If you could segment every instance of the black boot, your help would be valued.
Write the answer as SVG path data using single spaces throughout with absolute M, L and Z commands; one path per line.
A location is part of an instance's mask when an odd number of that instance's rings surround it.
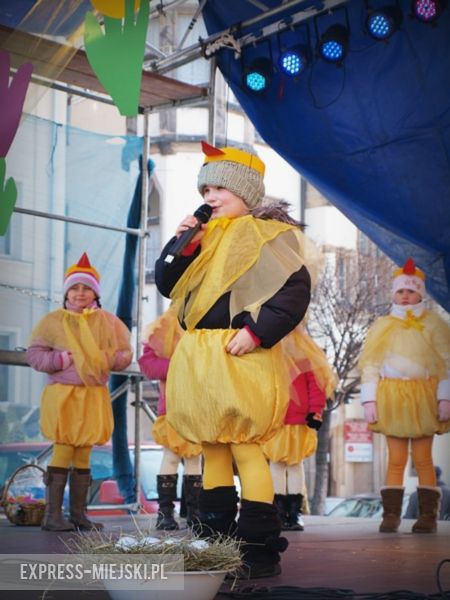
M 243 545 L 243 559 L 245 567 L 244 577 L 250 579 L 275 576 L 281 573 L 280 558 L 280 552 L 284 552 L 289 544 L 286 538 L 280 537 L 281 523 L 276 507 L 272 504 L 254 501 L 242 500 L 236 535 L 238 539 L 242 539 L 245 543 Z
M 88 492 L 92 480 L 90 469 L 75 469 L 71 470 L 69 478 L 70 519 L 77 529 L 89 531 L 90 530 L 99 530 L 103 529 L 103 523 L 90 521 L 85 514 L 87 503 Z
M 45 511 L 41 527 L 43 530 L 52 531 L 74 531 L 75 527 L 72 523 L 64 518 L 62 510 L 64 493 L 68 475 L 68 469 L 59 467 L 52 467 L 50 465 L 44 475 L 44 482 L 46 486 L 46 502 Z
M 184 482 L 182 485 L 181 496 L 179 506 L 179 516 L 182 518 L 186 518 L 187 511 L 186 510 L 185 488 Z
M 303 501 L 303 494 L 287 494 L 288 520 L 288 529 L 292 531 L 304 531 L 304 526 L 298 522 L 301 514 L 301 509 Z
M 178 474 L 172 474 L 170 475 L 157 475 L 157 486 L 159 506 L 159 510 L 156 525 L 156 529 L 169 531 L 178 529 L 179 528 L 178 524 L 174 518 L 174 502 L 176 499 Z
M 288 511 L 287 496 L 282 494 L 275 494 L 274 499 L 274 504 L 277 509 L 281 522 L 282 530 L 290 530 L 290 524 L 288 518 Z
M 199 522 L 199 498 L 202 485 L 202 475 L 184 475 L 183 480 L 183 484 L 185 496 L 186 510 L 186 519 L 188 527 L 192 527 L 194 524 Z
M 234 536 L 236 528 L 237 503 L 239 499 L 235 486 L 222 486 L 209 490 L 201 489 L 199 499 L 199 523 L 194 525 L 193 529 L 195 533 L 202 537 L 213 537 L 217 535 L 221 535 Z

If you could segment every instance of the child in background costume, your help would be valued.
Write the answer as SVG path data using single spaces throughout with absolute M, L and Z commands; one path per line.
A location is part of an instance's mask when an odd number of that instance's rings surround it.
M 291 398 L 284 421 L 284 425 L 263 447 L 265 455 L 270 461 L 270 467 L 274 484 L 275 500 L 282 522 L 282 530 L 305 530 L 300 514 L 304 499 L 305 481 L 303 460 L 315 453 L 317 446 L 317 433 L 322 423 L 322 414 L 327 398 L 331 397 L 336 386 L 336 379 L 323 352 L 299 326 L 292 335 L 299 336 L 298 346 L 303 352 L 303 358 L 296 357 L 301 373 L 293 380 Z
M 170 251 L 177 238 L 170 239 L 156 263 L 155 278 L 158 289 L 165 296 L 171 298 L 184 332 L 171 359 L 167 382 L 167 419 L 185 439 L 201 444 L 204 458 L 203 487 L 200 496 L 200 518 L 204 532 L 234 533 L 245 542 L 243 550 L 250 577 L 270 576 L 281 572 L 279 552 L 287 548 L 287 541 L 280 537 L 281 523 L 273 502 L 273 486 L 270 471 L 261 447 L 282 424 L 289 400 L 289 386 L 281 341 L 304 317 L 310 298 L 310 276 L 305 265 L 305 239 L 297 226 L 270 218 L 255 217 L 252 213 L 261 205 L 264 193 L 264 164 L 255 154 L 236 148 L 218 149 L 204 143 L 205 161 L 198 175 L 198 189 L 205 202 L 213 208 L 211 221 L 205 225 L 179 257 L 170 262 Z M 233 478 L 233 458 L 239 473 L 243 496 L 237 528 L 235 521 L 238 500 Z M 193 216 L 187 216 L 177 228 L 177 236 L 198 222 Z
M 46 507 L 42 528 L 49 531 L 88 530 L 104 527 L 99 523 L 93 523 L 85 515 L 86 501 L 91 478 L 89 465 L 92 446 L 105 444 L 111 437 L 113 426 L 112 406 L 107 384 L 110 372 L 123 370 L 131 363 L 132 353 L 129 341 L 130 333 L 123 323 L 114 315 L 100 308 L 100 277 L 84 252 L 79 262 L 66 270 L 64 284 L 64 307 L 46 315 L 33 330 L 27 354 L 28 363 L 36 370 L 48 374 L 48 382 L 41 396 L 40 422 L 42 434 L 54 442 L 52 457 L 44 477 L 46 488 Z M 62 514 L 63 494 L 69 474 L 70 521 L 65 520 Z
M 177 495 L 178 466 L 182 458 L 184 463 L 184 471 L 183 482 L 186 505 L 186 517 L 188 526 L 192 526 L 198 519 L 198 501 L 202 482 L 201 469 L 201 446 L 186 441 L 171 427 L 166 418 L 166 404 L 165 393 L 167 373 L 171 357 L 178 341 L 183 332 L 178 322 L 177 315 L 169 309 L 158 319 L 149 326 L 144 336 L 147 341 L 144 346 L 144 352 L 138 361 L 141 370 L 148 379 L 159 379 L 160 392 L 158 406 L 158 417 L 153 426 L 152 431 L 153 439 L 164 447 L 163 455 L 160 472 L 157 476 L 157 486 L 159 501 L 159 509 L 156 526 L 160 530 L 174 530 L 179 528 L 174 516 L 174 505 Z
M 359 362 L 362 373 L 361 401 L 364 408 L 365 418 L 372 430 L 386 435 L 388 451 L 388 465 L 385 486 L 381 491 L 384 511 L 380 532 L 396 532 L 400 523 L 403 494 L 403 478 L 408 456 L 408 448 L 411 441 L 412 459 L 418 475 L 419 518 L 413 525 L 412 532 L 429 533 L 436 531 L 440 499 L 440 489 L 436 485 L 436 478 L 432 455 L 433 435 L 450 431 L 450 327 L 437 315 L 425 309 L 423 302 L 425 294 L 425 276 L 409 257 L 402 269 L 394 271 L 393 288 L 394 303 L 389 316 L 379 318 L 370 329 Z

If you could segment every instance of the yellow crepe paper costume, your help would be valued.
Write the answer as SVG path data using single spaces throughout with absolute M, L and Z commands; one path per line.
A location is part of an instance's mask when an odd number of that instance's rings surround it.
M 220 218 L 209 223 L 202 241 L 200 254 L 187 268 L 174 287 L 171 294 L 173 305 L 187 330 L 177 345 L 170 364 L 167 382 L 167 405 L 169 422 L 184 438 L 197 443 L 246 443 L 267 441 L 282 424 L 289 399 L 289 371 L 280 342 L 269 348 L 258 347 L 252 352 L 238 357 L 227 353 L 225 348 L 237 329 L 195 329 L 196 325 L 220 297 L 230 291 L 230 322 L 236 314 L 247 310 L 256 320 L 261 306 L 279 290 L 292 274 L 298 271 L 305 263 L 306 239 L 299 230 L 291 225 L 272 220 L 256 219 L 250 215 L 234 219 Z M 197 390 L 192 398 L 191 389 Z
M 180 326 L 177 316 L 173 309 L 169 309 L 147 327 L 144 333 L 143 339 L 158 357 L 170 360 L 177 344 L 184 332 Z M 152 436 L 155 442 L 169 449 L 180 457 L 187 458 L 195 457 L 200 455 L 202 450 L 200 445 L 191 443 L 182 438 L 170 424 L 164 411 L 164 414 L 159 414 L 152 427 Z M 166 382 L 161 379 L 159 383 L 160 391 L 160 395 L 165 396 Z M 145 355 L 140 361 L 141 368 L 145 373 Z
M 152 436 L 155 442 L 167 448 L 182 458 L 189 458 L 199 456 L 203 450 L 200 445 L 189 442 L 180 436 L 176 430 L 171 426 L 167 419 L 167 415 L 158 416 L 152 427 Z
M 58 350 L 71 352 L 76 374 L 76 384 L 60 383 L 56 380 L 45 387 L 41 399 L 41 427 L 44 435 L 55 442 L 77 446 L 87 446 L 106 443 L 110 437 L 113 429 L 113 420 L 110 397 L 106 385 L 110 372 L 114 366 L 116 353 L 120 352 L 124 353 L 126 364 L 130 362 L 132 353 L 129 342 L 130 333 L 124 324 L 112 314 L 101 309 L 88 308 L 79 313 L 63 309 L 59 309 L 45 316 L 37 325 L 31 334 L 30 345 L 37 344 Z
M 56 383 L 45 387 L 41 397 L 40 425 L 42 434 L 47 438 L 57 443 L 78 447 L 82 447 L 105 444 L 111 437 L 113 429 L 113 418 L 110 395 L 108 389 L 104 386 L 73 386 Z
M 313 455 L 316 451 L 318 442 L 317 437 L 317 432 L 304 424 L 294 424 L 292 425 L 285 425 L 279 429 L 271 439 L 265 443 L 263 448 L 265 456 L 273 463 L 283 463 L 287 465 L 294 465 L 298 464 L 308 457 Z
M 317 345 L 303 330 L 302 325 L 299 325 L 280 342 L 289 369 L 290 393 L 290 400 L 301 406 L 305 403 L 305 399 L 298 397 L 298 389 L 293 383 L 301 373 L 313 373 L 318 388 L 323 391 L 325 398 L 333 398 L 338 381 L 328 362 L 325 354 Z M 265 443 L 263 449 L 266 456 L 273 463 L 284 463 L 288 465 L 295 465 L 316 452 L 317 446 L 317 431 L 304 424 L 284 424 L 269 441 Z
M 234 219 L 222 217 L 209 222 L 201 244 L 201 253 L 182 275 L 172 291 L 171 297 L 178 312 L 188 331 L 192 330 L 211 307 L 224 293 L 231 290 L 230 305 L 230 319 L 243 310 L 249 311 L 253 317 L 257 318 L 259 309 L 264 302 L 274 295 L 292 274 L 308 262 L 307 253 L 318 253 L 313 246 L 299 230 L 291 225 L 272 220 L 256 219 L 250 215 Z M 183 306 L 184 300 L 188 295 L 190 300 Z
M 369 425 L 372 430 L 389 436 L 413 438 L 419 438 L 450 431 L 450 420 L 442 422 L 438 420 L 437 396 L 436 391 L 439 381 L 447 379 L 450 368 L 450 328 L 438 315 L 425 310 L 420 317 L 410 313 L 403 319 L 390 315 L 378 319 L 369 331 L 358 365 L 362 372 L 362 384 L 377 384 L 376 397 L 378 418 L 377 422 Z M 401 377 L 389 377 L 390 370 L 394 370 L 402 375 Z
M 283 348 L 283 352 L 289 368 L 289 381 L 292 383 L 300 373 L 304 373 L 313 372 L 316 381 L 319 388 L 324 391 L 326 398 L 330 399 L 334 399 L 334 392 L 338 383 L 337 377 L 330 366 L 324 352 L 304 331 L 302 325 L 299 325 L 284 338 L 280 342 Z M 295 387 L 291 384 L 290 397 L 295 401 L 300 401 L 296 396 Z

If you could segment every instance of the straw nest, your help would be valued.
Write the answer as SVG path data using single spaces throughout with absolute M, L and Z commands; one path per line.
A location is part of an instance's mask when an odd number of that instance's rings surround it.
M 75 534 L 66 544 L 70 553 L 94 555 L 98 554 L 109 555 L 139 554 L 160 555 L 162 559 L 170 561 L 170 555 L 183 555 L 184 563 L 184 571 L 226 571 L 230 573 L 237 573 L 242 566 L 240 543 L 236 539 L 226 536 L 218 536 L 217 538 L 205 540 L 191 534 L 184 536 L 167 535 L 155 538 L 154 532 L 139 530 L 132 534 L 107 534 L 99 531 L 92 535 Z

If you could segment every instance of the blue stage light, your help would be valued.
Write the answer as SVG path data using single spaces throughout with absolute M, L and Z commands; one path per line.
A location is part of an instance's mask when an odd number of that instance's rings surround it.
M 344 60 L 348 50 L 348 29 L 342 25 L 334 25 L 327 29 L 320 39 L 317 50 L 320 57 L 326 61 L 339 64 Z
M 393 7 L 386 7 L 372 11 L 368 16 L 366 22 L 366 27 L 368 32 L 371 37 L 377 40 L 385 40 L 392 36 L 394 32 L 398 29 L 401 23 L 402 17 L 401 11 Z
M 306 49 L 302 47 L 294 47 L 286 50 L 280 54 L 279 61 L 279 65 L 282 72 L 287 75 L 293 77 L 300 75 L 305 69 L 308 62 Z
M 445 6 L 445 0 L 413 0 L 412 5 L 412 11 L 415 17 L 420 21 L 427 23 L 431 23 L 438 19 L 443 10 Z
M 270 60 L 265 58 L 258 58 L 247 67 L 244 68 L 243 75 L 243 83 L 245 88 L 250 91 L 256 93 L 264 92 L 267 88 L 272 78 L 272 64 Z

